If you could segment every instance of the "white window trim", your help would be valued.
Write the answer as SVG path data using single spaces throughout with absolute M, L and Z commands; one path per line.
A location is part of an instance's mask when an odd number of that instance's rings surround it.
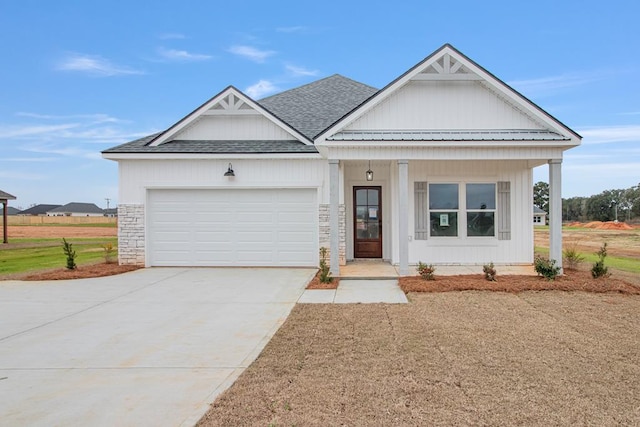
M 446 242 L 451 244 L 451 246 L 466 245 L 470 242 L 474 242 L 474 246 L 494 246 L 498 240 L 497 223 L 498 201 L 498 180 L 493 181 L 489 180 L 467 180 L 463 181 L 447 180 L 427 180 L 427 215 L 430 216 L 431 212 L 457 212 L 458 222 L 458 236 L 433 236 L 429 227 L 427 241 L 437 241 L 439 246 Z M 490 184 L 494 185 L 495 199 L 495 208 L 486 212 L 493 212 L 494 216 L 494 236 L 467 236 L 467 213 L 480 211 L 475 209 L 468 210 L 466 206 L 466 184 Z M 442 209 L 429 209 L 430 201 L 430 184 L 458 184 L 458 209 L 450 209 L 446 210 Z

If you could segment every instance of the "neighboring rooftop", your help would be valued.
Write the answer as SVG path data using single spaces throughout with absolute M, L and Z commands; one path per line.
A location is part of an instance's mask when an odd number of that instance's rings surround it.
M 96 205 L 92 203 L 84 203 L 72 202 L 63 206 L 59 206 L 46 212 L 49 213 L 77 213 L 92 214 L 90 213 L 102 214 L 103 210 Z
M 10 206 L 8 206 L 7 209 L 7 215 L 11 216 L 12 215 L 16 215 L 20 213 L 21 212 L 20 210 Z M 0 205 L 0 213 L 3 213 L 4 208 L 3 204 L 1 207 Z
M 20 215 L 46 215 L 47 212 L 51 211 L 51 210 L 61 206 L 62 205 L 50 204 L 40 204 L 31 207 L 27 209 L 20 212 Z

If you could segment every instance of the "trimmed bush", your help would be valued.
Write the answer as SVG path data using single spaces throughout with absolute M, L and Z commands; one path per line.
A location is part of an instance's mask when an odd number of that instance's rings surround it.
M 436 269 L 435 268 L 432 264 L 427 264 L 420 262 L 419 262 L 417 267 L 416 269 L 417 271 L 423 279 L 428 280 L 435 280 L 435 276 L 434 274 Z
M 537 254 L 534 261 L 534 268 L 537 274 L 545 278 L 550 281 L 554 280 L 560 272 L 560 267 L 556 265 L 556 260 L 550 260 Z
M 497 272 L 492 261 L 488 264 L 483 265 L 483 271 L 485 279 L 492 282 L 496 281 L 496 278 Z

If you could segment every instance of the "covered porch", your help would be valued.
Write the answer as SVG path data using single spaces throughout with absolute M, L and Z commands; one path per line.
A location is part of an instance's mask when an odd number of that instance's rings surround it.
M 435 160 L 426 154 L 409 159 L 386 159 L 370 151 L 365 157 L 329 161 L 329 185 L 330 265 L 333 276 L 395 277 L 415 274 L 413 266 L 419 261 L 436 264 L 441 275 L 481 273 L 483 263 L 490 262 L 500 265 L 503 272 L 529 272 L 533 261 L 532 192 L 532 168 L 549 163 L 550 203 L 550 258 L 562 266 L 561 201 L 561 158 L 485 158 L 474 160 L 453 160 L 450 156 Z M 500 221 L 509 223 L 507 235 L 511 242 L 499 241 L 497 232 L 490 237 L 484 238 L 468 237 L 462 234 L 451 239 L 428 236 L 423 239 L 417 231 L 418 211 L 427 200 L 417 200 L 418 183 L 459 182 L 461 190 L 467 182 L 496 182 L 496 195 L 498 199 L 498 182 L 509 182 L 512 188 L 507 210 L 495 212 L 496 228 Z M 462 210 L 459 217 L 461 230 L 468 226 Z M 340 265 L 340 248 L 345 255 L 346 265 Z M 537 153 L 541 157 L 551 153 Z M 552 154 L 561 156 L 561 151 Z

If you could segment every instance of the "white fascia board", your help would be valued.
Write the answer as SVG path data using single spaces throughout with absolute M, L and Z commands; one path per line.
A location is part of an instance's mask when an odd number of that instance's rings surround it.
M 144 153 L 103 153 L 102 156 L 104 159 L 117 161 L 120 160 L 208 160 L 223 159 L 254 159 L 258 160 L 267 159 L 322 159 L 321 155 L 317 153 L 266 153 L 262 154 L 256 153 L 246 153 L 210 154 L 186 153 L 154 153 L 150 154 Z
M 154 139 L 148 146 L 158 146 L 169 140 L 178 133 L 194 122 L 198 118 L 204 115 L 210 108 L 219 103 L 226 97 L 232 94 L 248 105 L 257 112 L 291 135 L 298 140 L 306 145 L 313 145 L 309 139 L 281 120 L 276 117 L 239 90 L 230 85 L 229 87 L 213 97 L 209 100 Z

